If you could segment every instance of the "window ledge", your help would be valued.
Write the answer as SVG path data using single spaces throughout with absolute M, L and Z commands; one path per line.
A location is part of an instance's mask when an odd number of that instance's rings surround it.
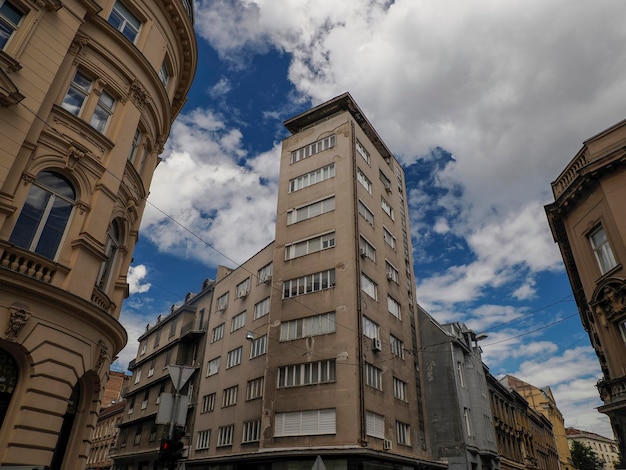
M 6 52 L 0 49 L 0 64 L 1 68 L 6 70 L 6 72 L 14 72 L 19 71 L 22 67 L 20 63 Z
M 597 285 L 599 284 L 606 279 L 613 276 L 618 271 L 622 270 L 622 265 L 623 264 L 619 263 L 618 264 L 605 273 L 596 279 L 595 284 Z

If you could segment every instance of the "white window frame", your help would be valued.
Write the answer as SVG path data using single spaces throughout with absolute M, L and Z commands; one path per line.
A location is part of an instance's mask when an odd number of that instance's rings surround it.
M 276 413 L 274 427 L 275 432 L 273 437 L 303 436 L 301 435 L 315 435 L 336 434 L 336 410 L 334 409 L 326 409 L 299 411 Z
M 247 382 L 246 393 L 246 401 L 253 400 L 258 398 L 262 398 L 264 389 L 264 377 L 258 377 L 258 378 L 251 380 Z
M 396 250 L 397 244 L 397 240 L 395 236 L 384 226 L 383 227 L 383 238 L 386 244 L 391 247 L 395 252 Z
M 334 147 L 336 139 L 336 137 L 334 134 L 327 137 L 321 139 L 298 149 L 292 152 L 291 157 L 291 164 L 295 163 L 312 156 L 323 151 Z
M 215 405 L 216 393 L 213 393 L 202 396 L 202 400 L 201 409 L 201 413 L 206 413 L 214 411 Z
M 272 276 L 273 272 L 273 263 L 269 263 L 257 271 L 257 279 L 259 283 L 264 283 L 270 281 L 271 281 Z
M 383 171 L 379 169 L 379 178 L 383 185 L 383 186 L 388 193 L 391 193 L 392 190 L 391 181 Z
M 285 388 L 303 386 L 314 384 L 334 383 L 336 380 L 336 359 L 329 359 L 310 363 L 296 364 L 280 367 L 277 375 L 277 388 Z
M 359 199 L 358 204 L 358 212 L 361 217 L 370 225 L 373 227 L 374 225 L 374 214 L 363 201 Z
M 262 336 L 254 339 L 251 344 L 250 359 L 252 359 L 262 355 L 266 354 L 267 350 L 267 334 Z
M 224 336 L 225 328 L 225 324 L 223 321 L 222 323 L 213 328 L 212 331 L 211 343 L 213 343 L 223 338 Z
M 241 346 L 229 351 L 227 354 L 227 362 L 226 369 L 228 369 L 236 366 L 240 364 L 241 364 L 242 356 L 242 350 L 243 350 L 242 346 Z
M 371 339 L 380 339 L 380 326 L 369 318 L 363 315 L 362 319 L 363 335 Z
M 373 437 L 381 439 L 385 439 L 385 429 L 384 416 L 370 411 L 366 411 L 366 434 Z
M 109 17 L 108 22 L 127 38 L 130 42 L 135 43 L 141 29 L 142 21 L 123 4 L 123 3 L 117 0 Z M 116 27 L 111 21 L 112 15 L 117 15 L 120 22 Z M 137 23 L 139 24 L 132 24 Z
M 283 282 L 283 299 L 284 299 L 320 291 L 335 287 L 335 268 L 288 280 Z
M 411 446 L 410 433 L 410 425 L 396 420 L 396 431 L 397 443 L 400 445 Z
M 223 426 L 218 428 L 218 438 L 217 447 L 221 447 L 230 446 L 233 444 L 234 430 L 234 424 Z
M 226 293 L 218 297 L 216 301 L 216 307 L 217 311 L 222 311 L 226 309 L 228 305 L 229 297 L 229 292 L 226 292 Z
M 466 430 L 468 436 L 473 436 L 473 429 L 471 417 L 471 412 L 469 408 L 464 408 L 464 412 L 463 413 Z
M 404 359 L 404 342 L 393 334 L 390 334 L 390 347 L 393 355 L 402 359 Z
M 220 371 L 219 370 L 221 359 L 221 357 L 217 357 L 207 362 L 207 369 L 206 376 L 208 377 L 216 374 Z
M 323 234 L 289 244 L 285 245 L 285 259 L 286 261 L 335 247 L 336 240 L 335 239 L 335 232 L 331 231 Z
M 199 450 L 208 449 L 210 444 L 210 437 L 211 431 L 209 428 L 208 430 L 204 430 L 200 431 L 197 432 L 196 449 L 197 450 Z
M 247 296 L 249 294 L 250 290 L 250 279 L 248 276 L 248 278 L 236 285 L 235 292 L 236 299 L 237 298 L 243 298 Z
M 335 164 L 333 163 L 317 169 L 294 178 L 289 181 L 289 193 L 295 192 L 321 182 L 335 177 Z
M 247 443 L 256 442 L 260 441 L 261 433 L 261 419 L 256 419 L 258 420 L 248 421 L 243 423 L 242 443 Z
M 601 224 L 599 224 L 589 233 L 588 238 L 590 243 L 596 260 L 601 273 L 603 275 L 614 268 L 617 264 L 606 232 Z
M 0 1 L 0 28 L 6 32 L 6 41 L 0 42 L 0 50 L 4 49 L 6 45 L 10 42 L 13 35 L 18 28 L 26 14 L 12 1 Z M 8 8 L 15 14 L 19 14 L 19 18 L 16 22 L 5 13 Z M 8 5 L 10 6 L 6 9 L 4 8 Z
M 382 369 L 379 368 L 365 361 L 364 372 L 366 385 L 375 389 L 381 391 L 383 390 L 382 385 Z
M 457 371 L 459 379 L 459 384 L 462 388 L 466 388 L 466 383 L 464 369 L 464 365 L 462 361 L 457 361 Z
M 322 314 L 281 322 L 280 328 L 280 341 L 289 341 L 299 339 L 310 336 L 315 336 L 328 334 L 336 332 L 335 312 L 330 312 Z
M 387 280 L 395 282 L 397 284 L 399 284 L 399 272 L 397 268 L 387 259 L 385 261 L 385 271 L 387 279 Z
M 266 297 L 266 298 L 262 300 L 255 304 L 254 309 L 253 319 L 255 320 L 260 318 L 268 314 L 271 306 L 270 297 Z
M 167 88 L 171 75 L 170 68 L 166 57 L 164 59 L 160 68 L 158 72 L 158 75 L 161 82 L 164 87 Z
M 369 194 L 372 194 L 372 184 L 368 177 L 362 171 L 360 168 L 357 168 L 357 180 L 366 190 Z
M 98 96 L 98 100 L 90 121 L 90 125 L 100 133 L 104 133 L 110 121 L 110 119 L 113 113 L 116 100 L 113 96 L 106 91 L 102 90 Z
M 373 299 L 377 301 L 377 284 L 367 276 L 363 273 L 361 273 L 361 290 Z
M 231 322 L 231 333 L 240 329 L 244 327 L 246 322 L 246 311 L 244 311 L 232 317 Z
M 360 255 L 368 258 L 374 262 L 376 261 L 376 249 L 374 245 L 362 235 L 360 235 L 359 240 L 359 247 Z
M 359 140 L 357 138 L 356 143 L 356 149 L 359 154 L 366 161 L 368 165 L 371 165 L 371 158 L 370 154 L 365 148 Z
M 223 390 L 222 397 L 222 403 L 221 407 L 224 408 L 236 405 L 237 403 L 238 389 L 238 385 L 234 385 L 236 386 L 229 387 Z
M 336 206 L 335 196 L 333 194 L 332 196 L 301 206 L 291 209 L 287 211 L 287 225 L 298 223 L 324 214 L 335 210 Z
M 401 311 L 401 304 L 388 294 L 387 298 L 388 312 L 390 313 L 399 320 L 402 320 Z
M 395 220 L 394 215 L 394 210 L 390 204 L 382 197 L 381 198 L 381 206 L 384 212 L 393 220 Z
M 402 401 L 406 402 L 408 401 L 407 388 L 407 383 L 396 377 L 393 377 L 393 382 L 394 398 L 398 399 Z

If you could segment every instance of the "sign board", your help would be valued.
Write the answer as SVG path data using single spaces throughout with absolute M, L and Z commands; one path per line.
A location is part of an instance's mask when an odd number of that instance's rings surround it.
M 184 386 L 193 373 L 197 368 L 186 366 L 172 365 L 168 365 L 167 368 L 168 368 L 169 374 L 176 391 L 180 391 Z
M 189 402 L 189 398 L 188 395 L 179 395 L 175 414 L 173 411 L 175 404 L 175 396 L 168 393 L 161 393 L 157 415 L 155 419 L 156 424 L 172 424 L 172 420 L 175 426 L 185 426 Z

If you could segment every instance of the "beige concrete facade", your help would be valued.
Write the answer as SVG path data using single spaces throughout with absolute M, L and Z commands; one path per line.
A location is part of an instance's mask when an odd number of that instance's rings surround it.
M 110 469 L 112 465 L 112 460 L 109 455 L 110 449 L 114 448 L 119 431 L 119 425 L 121 422 L 126 404 L 125 399 L 105 408 L 101 409 L 93 435 L 86 468 L 104 470 Z
M 568 443 L 571 449 L 572 442 L 577 441 L 589 446 L 603 465 L 603 470 L 614 470 L 621 460 L 616 441 L 594 433 L 574 428 L 565 428 Z
M 555 202 L 545 207 L 553 235 L 560 248 L 584 328 L 588 333 L 599 360 L 603 378 L 597 384 L 603 404 L 598 410 L 608 415 L 623 455 L 626 450 L 626 268 L 626 207 L 626 121 L 622 121 L 585 142 L 582 148 L 552 185 Z
M 51 469 L 79 469 L 85 466 L 109 365 L 126 342 L 126 333 L 118 321 L 122 301 L 128 294 L 126 276 L 152 176 L 172 121 L 182 107 L 195 70 L 197 58 L 191 4 L 188 0 L 5 0 L 0 3 L 0 299 L 0 356 L 10 373 L 11 386 L 0 389 L 0 465 L 47 466 Z

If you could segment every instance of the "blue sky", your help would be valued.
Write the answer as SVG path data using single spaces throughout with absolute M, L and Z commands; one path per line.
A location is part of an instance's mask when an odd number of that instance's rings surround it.
M 551 387 L 568 425 L 611 436 L 608 420 L 594 409 L 601 404 L 594 385 L 601 375 L 597 359 L 582 328 L 562 262 L 547 225 L 543 205 L 552 202 L 550 184 L 589 137 L 623 119 L 626 106 L 626 61 L 623 51 L 626 35 L 622 22 L 626 5 L 621 0 L 570 3 L 563 0 L 496 1 L 432 0 L 196 0 L 196 22 L 200 61 L 194 84 L 183 111 L 175 123 L 154 179 L 130 273 L 131 295 L 124 305 L 121 320 L 129 332 L 129 343 L 119 356 L 117 368 L 124 368 L 136 352 L 138 335 L 188 293 L 200 290 L 203 279 L 214 278 L 217 263 L 235 267 L 273 239 L 280 141 L 288 135 L 281 121 L 348 90 L 406 170 L 418 300 L 439 322 L 460 321 L 489 336 L 483 344 L 484 360 L 494 375 L 512 374 L 535 385 Z

